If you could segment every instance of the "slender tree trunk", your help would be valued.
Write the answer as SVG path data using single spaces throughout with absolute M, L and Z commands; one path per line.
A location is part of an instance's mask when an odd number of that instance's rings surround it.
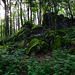
M 18 27 L 17 22 L 17 17 L 16 19 L 16 27 L 15 25 L 16 29 L 15 27 L 16 31 L 18 30 L 17 25 Z
M 37 7 L 37 12 L 38 24 L 39 26 L 39 11 Z
M 68 6 L 71 16 L 72 20 L 73 18 L 72 10 L 71 9 L 69 0 L 68 1 Z
M 18 30 L 20 29 L 20 23 L 19 22 L 20 20 L 19 20 L 19 3 L 18 3 Z M 19 1 L 18 1 L 19 2 Z
M 9 22 L 8 11 L 8 5 L 7 7 L 8 3 L 8 0 L 6 5 L 6 0 L 5 0 L 5 4 L 4 2 L 5 8 L 5 19 L 6 23 L 5 30 L 5 35 L 8 36 L 9 34 Z
M 22 14 L 22 0 L 21 0 L 20 7 L 20 15 L 21 21 L 21 25 L 23 25 Z
M 1 21 L 1 37 L 2 35 L 2 19 Z
M 41 4 L 41 0 L 39 1 L 40 5 L 39 4 L 40 8 L 40 18 L 39 22 L 40 22 L 39 24 L 41 25 Z
M 29 3 L 27 9 L 28 20 L 29 22 Z
M 14 13 L 13 17 L 13 21 L 14 29 L 14 35 L 15 33 L 15 24 L 14 20 L 16 20 L 14 18 L 15 12 L 12 13 Z
M 48 12 L 48 14 L 49 24 L 49 28 L 50 26 L 50 16 Z M 48 0 L 48 5 L 50 8 L 50 1 Z M 49 11 L 50 13 L 50 10 Z
M 12 33 L 12 20 L 11 9 L 11 0 L 10 1 L 10 36 Z
M 31 14 L 31 23 L 32 21 L 32 11 L 30 6 Z
M 55 11 L 55 33 L 56 35 L 57 23 L 57 13 L 56 4 L 56 0 L 53 0 L 54 7 Z
M 25 17 L 25 13 L 24 15 L 24 23 L 26 19 Z M 24 14 L 25 12 L 25 3 L 24 5 Z

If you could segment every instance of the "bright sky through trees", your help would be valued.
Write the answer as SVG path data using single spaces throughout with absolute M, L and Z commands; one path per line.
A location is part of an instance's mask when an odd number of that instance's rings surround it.
M 4 19 L 4 15 L 5 17 L 4 13 L 5 13 L 4 9 L 4 5 L 2 1 L 1 0 L 0 9 L 0 18 Z

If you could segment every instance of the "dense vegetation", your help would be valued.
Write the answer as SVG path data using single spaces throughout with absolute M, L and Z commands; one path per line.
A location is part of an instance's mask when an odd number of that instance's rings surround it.
M 1 0 L 1 4 L 2 2 L 4 3 L 5 11 L 5 19 L 0 18 L 0 24 L 1 22 L 0 29 L 1 27 L 0 46 L 0 75 L 75 75 L 75 21 L 74 17 L 75 11 L 73 7 L 75 6 L 74 0 L 14 0 L 16 1 L 10 0 Z M 34 20 L 38 20 L 38 24 L 36 26 L 36 23 L 37 21 Z M 9 12 L 10 10 L 10 16 L 9 14 L 8 10 Z M 27 14 L 24 13 L 28 12 L 27 13 Z

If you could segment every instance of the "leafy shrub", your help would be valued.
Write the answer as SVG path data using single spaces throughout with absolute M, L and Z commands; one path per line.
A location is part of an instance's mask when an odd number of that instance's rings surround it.
M 73 57 L 69 54 L 65 53 L 68 51 L 64 50 L 66 51 L 55 50 L 53 53 L 54 60 L 53 58 L 52 62 L 53 60 L 53 64 L 52 68 L 55 72 L 55 75 L 63 75 L 61 74 L 68 75 L 74 75 L 75 65 L 75 59 L 72 60 L 72 59 L 74 56 Z
M 35 56 L 33 53 L 29 59 L 25 61 L 21 61 L 21 57 L 19 57 L 20 55 L 17 56 L 17 54 L 13 55 L 15 54 L 11 55 L 5 55 L 7 56 L 3 55 L 1 59 L 0 57 L 0 74 L 3 75 L 12 75 L 10 74 L 15 75 L 28 75 L 26 74 L 31 75 L 64 75 L 62 74 L 67 75 L 74 75 L 75 73 L 75 56 L 73 55 L 68 54 L 66 48 L 65 51 L 58 50 L 54 50 L 52 54 L 53 54 L 53 58 L 51 59 L 50 57 L 46 57 L 46 59 L 43 59 L 39 61 L 36 61 Z M 23 51 L 21 49 L 17 51 L 22 54 L 24 53 L 20 52 L 19 51 Z
M 52 31 L 45 31 L 44 36 L 45 34 L 45 38 L 49 38 L 55 34 L 55 31 L 51 30 Z
M 51 47 L 53 50 L 58 49 L 61 45 L 61 36 L 57 35 L 56 35 L 54 39 L 53 44 L 52 43 Z
M 75 47 L 70 49 L 69 50 L 68 52 L 73 55 L 75 55 Z
M 61 36 L 65 36 L 66 34 L 66 30 L 57 30 L 57 35 Z

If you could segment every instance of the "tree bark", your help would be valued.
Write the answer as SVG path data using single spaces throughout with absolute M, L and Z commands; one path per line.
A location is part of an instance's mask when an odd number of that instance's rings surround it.
M 11 0 L 10 1 L 10 36 L 12 33 L 12 20 L 11 9 Z
M 4 4 L 5 7 L 5 21 L 7 22 L 5 23 L 5 34 L 7 36 L 9 35 L 9 17 L 8 17 L 8 13 L 10 12 L 8 11 L 8 0 L 7 0 L 7 2 L 6 2 L 6 0 L 2 0 Z M 7 3 L 7 4 L 6 3 Z
M 39 23 L 41 26 L 41 0 L 39 1 L 40 11 L 40 18 Z
M 17 11 L 18 12 L 18 31 L 20 29 L 20 23 L 19 23 L 19 3 L 18 3 L 18 11 Z M 19 2 L 19 1 L 18 1 Z
M 21 0 L 20 7 L 20 15 L 21 21 L 21 25 L 23 25 L 22 14 L 22 7 L 21 3 L 22 5 L 22 0 Z
M 72 20 L 73 18 L 72 10 L 71 9 L 69 0 L 68 1 L 68 6 L 71 16 Z
M 57 13 L 56 4 L 56 0 L 52 0 L 53 2 L 54 7 L 55 11 L 55 20 L 54 18 L 55 22 L 54 25 L 55 23 L 55 33 L 56 35 L 57 23 Z
M 28 20 L 29 22 L 29 3 L 27 9 Z

